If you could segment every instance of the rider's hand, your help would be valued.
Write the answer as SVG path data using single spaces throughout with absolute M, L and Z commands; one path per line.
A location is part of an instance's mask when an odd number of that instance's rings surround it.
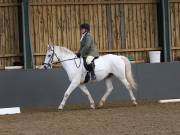
M 76 53 L 76 55 L 79 59 L 81 55 L 80 53 Z

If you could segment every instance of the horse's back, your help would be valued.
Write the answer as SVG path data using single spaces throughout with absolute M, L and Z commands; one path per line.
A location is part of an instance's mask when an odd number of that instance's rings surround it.
M 98 70 L 103 69 L 111 68 L 118 65 L 120 66 L 124 66 L 124 60 L 120 57 L 124 57 L 124 56 L 109 54 L 105 55 L 103 55 L 99 57 L 99 58 L 95 60 L 96 69 Z
M 101 60 L 104 62 L 112 63 L 116 62 L 114 63 L 119 62 L 117 63 L 121 62 L 119 63 L 124 63 L 124 59 L 123 61 L 122 57 L 125 57 L 120 55 L 107 54 L 105 55 L 103 55 L 98 58 L 102 58 L 98 60 L 102 61 Z

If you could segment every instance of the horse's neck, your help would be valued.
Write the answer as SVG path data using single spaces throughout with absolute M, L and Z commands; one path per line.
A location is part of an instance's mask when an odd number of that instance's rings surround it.
M 71 53 L 65 52 L 64 52 L 61 50 L 60 49 L 59 57 L 62 62 L 61 62 L 63 67 L 67 73 L 70 78 L 71 78 L 72 75 L 76 72 L 77 72 L 77 69 L 79 69 L 75 66 L 79 66 L 80 62 L 80 61 L 76 59 L 76 60 L 73 60 L 74 57 L 75 59 L 75 54 L 74 54 L 70 52 Z M 76 61 L 76 63 L 74 62 Z
M 59 57 L 61 61 L 65 61 L 71 59 L 72 59 L 76 56 L 74 55 L 67 55 L 61 54 Z
M 75 56 L 75 54 L 66 48 L 62 47 L 59 47 L 59 56 L 61 60 L 61 61 L 74 58 Z

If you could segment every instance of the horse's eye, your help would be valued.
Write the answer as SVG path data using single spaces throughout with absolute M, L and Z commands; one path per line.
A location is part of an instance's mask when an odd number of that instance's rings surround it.
M 48 56 L 49 57 L 51 57 L 50 53 Z

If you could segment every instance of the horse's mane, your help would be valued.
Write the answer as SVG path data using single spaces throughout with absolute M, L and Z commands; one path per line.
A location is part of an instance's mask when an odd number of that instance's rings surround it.
M 60 51 L 66 54 L 67 55 L 75 55 L 73 52 L 65 47 L 59 46 Z

